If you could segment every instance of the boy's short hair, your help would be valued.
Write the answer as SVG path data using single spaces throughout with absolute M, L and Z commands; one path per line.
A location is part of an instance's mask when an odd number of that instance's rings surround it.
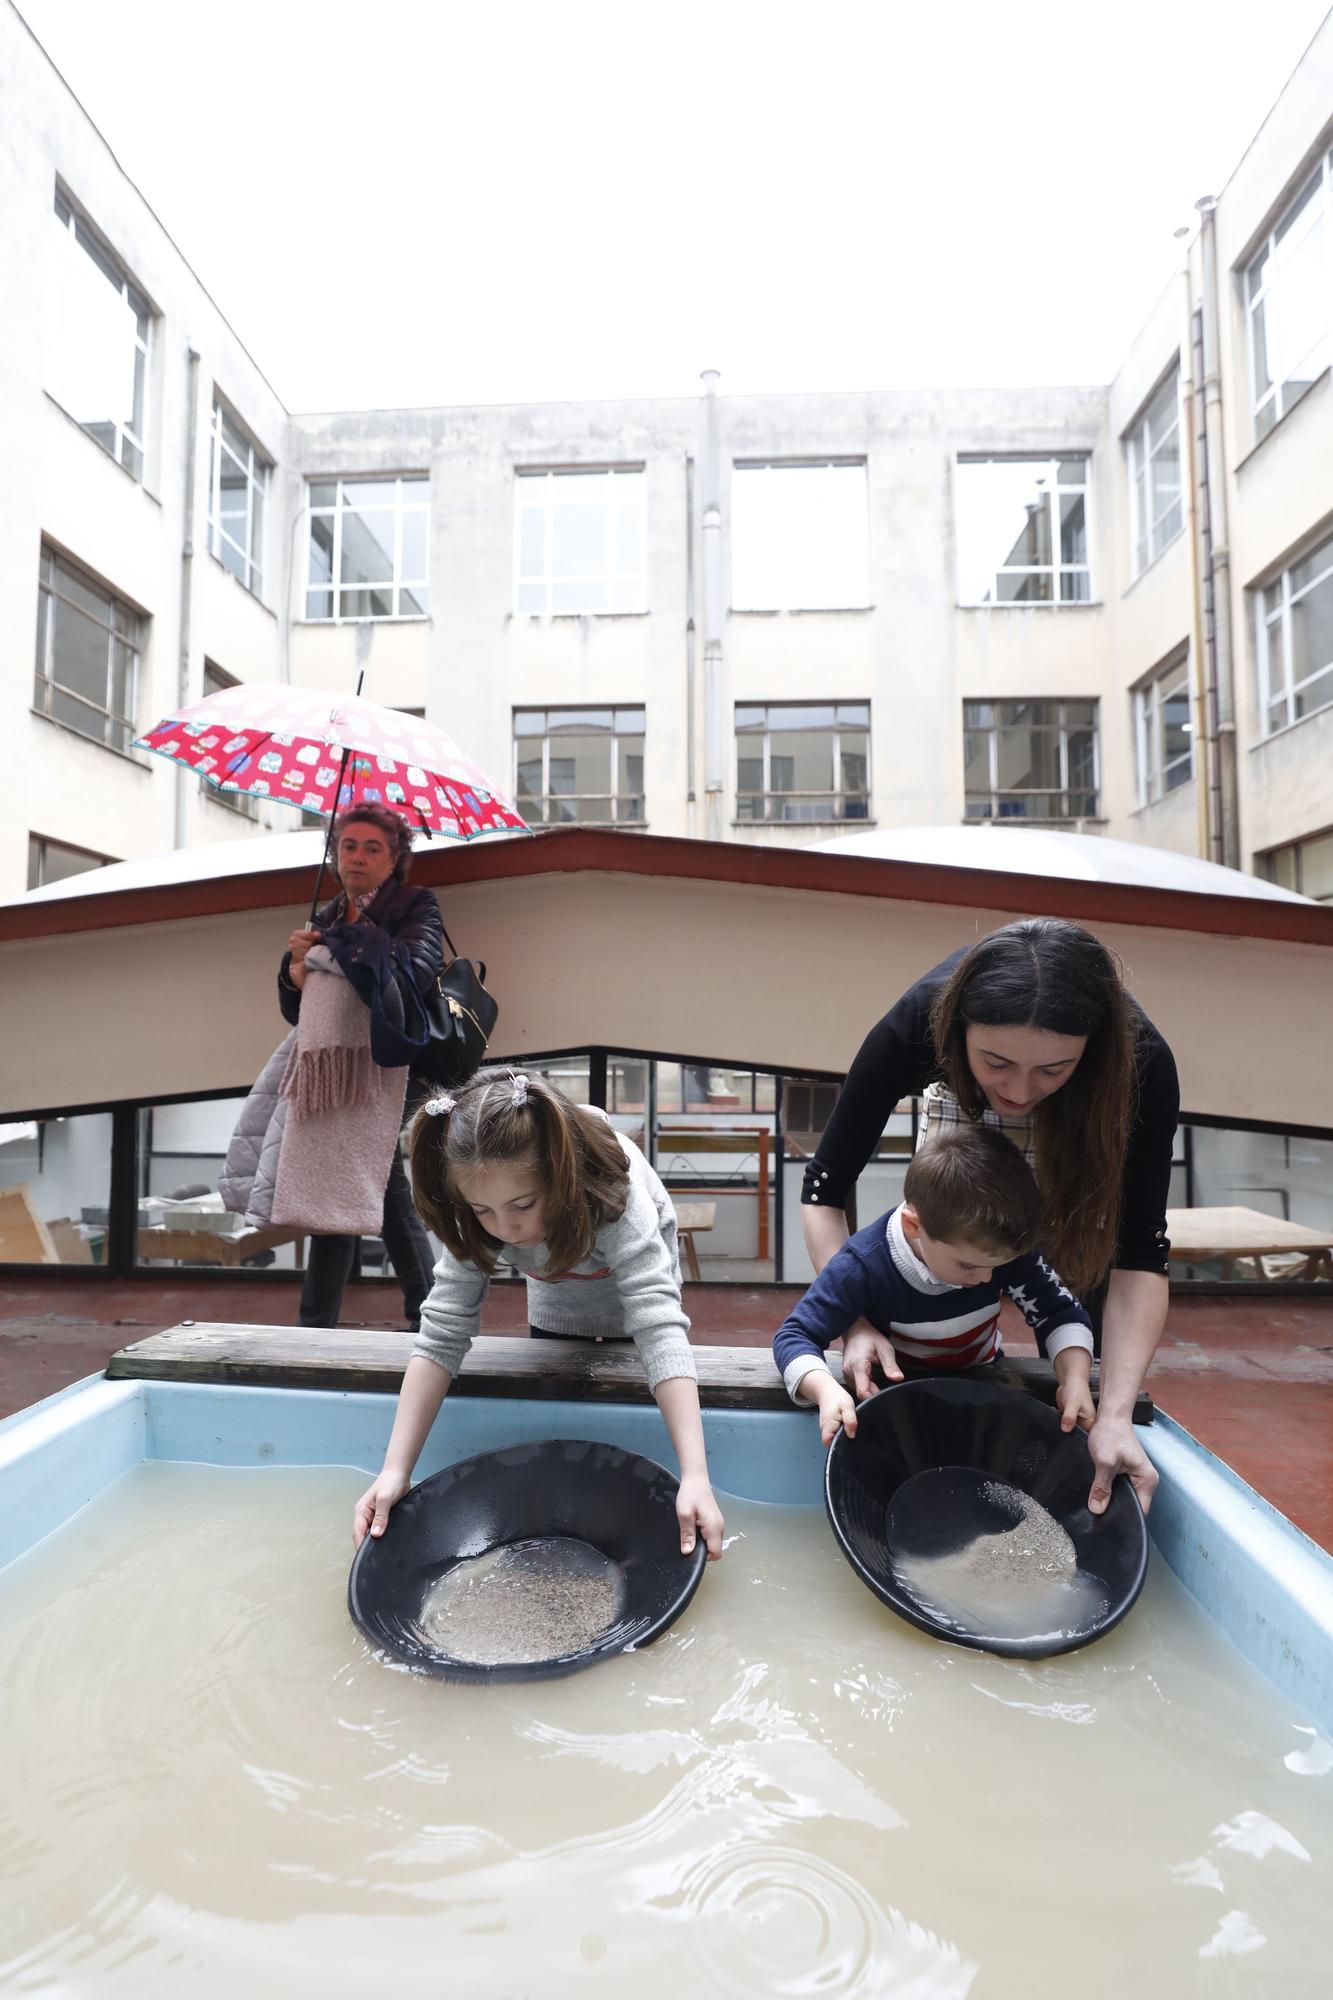
M 912 1156 L 904 1183 L 904 1200 L 912 1205 L 926 1234 L 941 1243 L 960 1242 L 1014 1257 L 1034 1249 L 1040 1233 L 1043 1210 L 1035 1175 L 1018 1149 L 998 1131 L 983 1124 L 967 1122 L 926 1143 Z

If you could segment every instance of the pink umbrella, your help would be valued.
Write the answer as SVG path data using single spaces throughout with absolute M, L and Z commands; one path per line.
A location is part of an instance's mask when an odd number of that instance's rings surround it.
M 468 841 L 493 833 L 528 830 L 522 818 L 476 763 L 440 728 L 353 695 L 340 697 L 323 690 L 267 682 L 232 685 L 168 716 L 135 744 L 186 766 L 220 791 L 266 798 L 329 817 L 360 804 L 387 806 L 432 834 Z

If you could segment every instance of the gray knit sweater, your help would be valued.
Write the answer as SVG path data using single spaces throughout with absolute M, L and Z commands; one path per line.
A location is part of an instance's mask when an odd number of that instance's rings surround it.
M 547 1259 L 546 1245 L 503 1246 L 502 1258 L 526 1274 L 529 1324 L 540 1331 L 589 1337 L 632 1337 L 641 1353 L 650 1390 L 669 1378 L 697 1378 L 682 1301 L 675 1212 L 667 1191 L 641 1151 L 619 1133 L 629 1168 L 628 1197 L 624 1213 L 598 1230 L 591 1254 L 562 1279 L 545 1280 L 538 1276 Z M 461 1262 L 446 1249 L 435 1268 L 435 1284 L 424 1305 L 414 1352 L 444 1367 L 455 1378 L 477 1330 L 490 1279 L 476 1267 Z

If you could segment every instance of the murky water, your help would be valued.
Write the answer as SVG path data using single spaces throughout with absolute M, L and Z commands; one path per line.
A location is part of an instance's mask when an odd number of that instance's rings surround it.
M 1159 1563 L 1127 1623 L 1087 1651 L 1044 1662 L 1005 1661 L 939 1644 L 893 1616 L 860 1585 L 835 1548 L 821 1512 L 728 1504 L 729 1547 L 680 1622 L 654 1646 L 569 1679 L 487 1688 L 441 1683 L 381 1664 L 348 1621 L 344 1599 L 356 1471 L 256 1472 L 146 1464 L 0 1578 L 0 1993 L 364 2000 L 368 1992 L 466 2000 L 761 2000 L 1110 2000 L 1314 2000 L 1328 1991 L 1328 1885 L 1333 1854 L 1333 1751 L 1232 1653 Z
M 451 1659 L 482 1665 L 552 1661 L 587 1647 L 617 1621 L 624 1601 L 624 1578 L 618 1566 L 586 1542 L 566 1536 L 549 1536 L 511 1544 L 455 1565 L 428 1589 L 420 1613 L 421 1629 Z

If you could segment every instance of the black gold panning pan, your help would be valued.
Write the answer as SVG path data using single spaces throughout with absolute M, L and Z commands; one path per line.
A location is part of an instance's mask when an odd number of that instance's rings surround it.
M 568 1674 L 657 1638 L 687 1607 L 702 1577 L 707 1552 L 701 1538 L 690 1556 L 681 1555 L 675 1503 L 678 1483 L 661 1465 L 636 1454 L 599 1441 L 556 1440 L 514 1445 L 462 1461 L 414 1486 L 394 1508 L 382 1537 L 365 1537 L 352 1564 L 347 1593 L 351 1616 L 372 1644 L 415 1669 L 455 1681 L 488 1682 L 530 1680 Z M 611 1621 L 576 1646 L 564 1645 L 554 1623 L 549 1650 L 534 1658 L 531 1599 L 517 1659 L 456 1657 L 449 1651 L 449 1621 L 423 1620 L 423 1609 L 450 1571 L 503 1550 L 520 1559 L 516 1584 L 499 1577 L 499 1588 L 515 1591 L 515 1623 L 523 1622 L 522 1579 L 594 1580 L 616 1600 Z
M 938 1638 L 1003 1655 L 1039 1658 L 1073 1650 L 1108 1632 L 1127 1614 L 1143 1586 L 1147 1563 L 1147 1528 L 1136 1495 L 1125 1477 L 1117 1477 L 1106 1513 L 1093 1515 L 1086 1504 L 1095 1471 L 1083 1432 L 1063 1433 L 1057 1412 L 1018 1389 L 948 1377 L 916 1379 L 890 1386 L 859 1406 L 856 1437 L 839 1432 L 828 1454 L 825 1483 L 826 1510 L 842 1551 L 864 1583 L 896 1613 Z M 1077 1571 L 1063 1572 L 1041 1560 L 1057 1542 L 1066 1559 L 1071 1542 Z M 1022 1496 L 1038 1502 L 1070 1540 L 1045 1530 Z

